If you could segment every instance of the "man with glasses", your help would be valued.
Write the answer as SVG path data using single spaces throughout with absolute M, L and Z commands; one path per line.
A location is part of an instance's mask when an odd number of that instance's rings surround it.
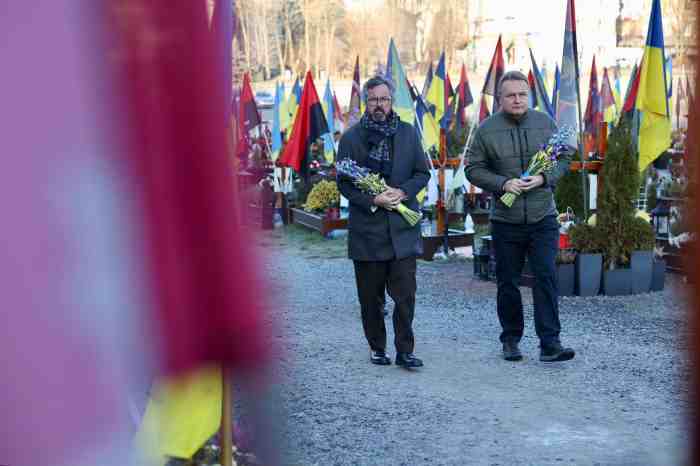
M 418 210 L 416 194 L 427 185 L 430 176 L 420 140 L 414 128 L 399 117 L 392 109 L 393 83 L 377 75 L 366 82 L 362 92 L 366 105 L 366 110 L 359 122 L 345 132 L 339 143 L 338 160 L 349 158 L 383 177 L 389 188 L 375 197 L 360 190 L 349 179 L 338 177 L 339 190 L 349 201 L 349 224 L 348 255 L 353 261 L 364 332 L 370 347 L 370 360 L 373 364 L 388 365 L 392 363 L 386 352 L 386 331 L 383 313 L 385 288 L 394 301 L 393 322 L 397 365 L 410 368 L 423 366 L 422 360 L 413 356 L 414 346 L 413 322 L 416 290 L 416 257 L 422 253 L 422 242 L 419 224 L 411 227 L 394 209 L 401 202 L 413 210 Z
M 527 77 L 519 71 L 510 71 L 503 75 L 498 85 L 499 102 L 501 110 L 483 122 L 476 131 L 468 150 L 469 158 L 466 174 L 471 183 L 493 193 L 494 200 L 491 213 L 491 230 L 496 258 L 497 294 L 497 311 L 502 330 L 500 337 L 503 347 L 503 358 L 509 361 L 521 361 L 522 355 L 518 345 L 524 330 L 523 310 L 519 282 L 526 254 L 535 278 L 533 290 L 535 330 L 540 340 L 540 360 L 547 362 L 570 360 L 576 355 L 572 349 L 562 347 L 559 337 L 560 328 L 555 257 L 557 253 L 559 229 L 553 192 L 556 182 L 568 169 L 568 160 L 564 157 L 553 171 L 538 175 L 522 177 L 532 156 L 542 147 L 556 130 L 556 125 L 547 114 L 529 108 L 529 87 Z M 518 195 L 513 205 L 509 208 L 499 200 L 506 191 Z

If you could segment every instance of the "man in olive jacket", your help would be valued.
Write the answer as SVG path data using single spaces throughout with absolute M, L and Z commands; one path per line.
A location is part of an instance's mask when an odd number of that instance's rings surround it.
M 383 313 L 385 288 L 395 303 L 393 318 L 397 365 L 408 367 L 422 367 L 422 361 L 413 356 L 414 342 L 412 323 L 414 316 L 416 285 L 416 257 L 422 253 L 420 225 L 410 226 L 394 209 L 400 201 L 413 210 L 418 210 L 416 195 L 428 182 L 430 176 L 421 143 L 414 128 L 401 120 L 392 109 L 392 83 L 381 77 L 374 77 L 366 82 L 363 89 L 366 111 L 358 123 L 345 132 L 340 141 L 337 160 L 348 158 L 382 176 L 390 188 L 380 195 L 372 196 L 358 189 L 351 180 L 338 176 L 339 191 L 349 200 L 348 255 L 353 261 L 364 332 L 370 347 L 370 362 L 388 366 L 391 362 L 386 353 L 386 331 Z
M 555 260 L 558 248 L 558 230 L 557 213 L 553 193 L 556 182 L 568 170 L 568 158 L 562 158 L 552 171 L 539 175 L 522 177 L 532 156 L 545 144 L 557 129 L 553 120 L 546 114 L 529 108 L 529 87 L 527 77 L 518 71 L 512 71 L 503 75 L 498 85 L 501 110 L 483 122 L 476 131 L 469 148 L 466 174 L 470 182 L 493 194 L 491 216 L 491 231 L 496 257 L 497 297 L 497 312 L 502 329 L 501 338 L 504 359 L 511 361 L 521 360 L 522 356 L 518 344 L 523 335 L 524 325 L 523 311 L 519 282 L 526 254 L 535 278 L 533 290 L 535 330 L 540 340 L 540 360 L 546 362 L 570 360 L 575 354 L 572 349 L 562 347 L 559 337 L 560 331 L 556 269 Z M 498 199 L 506 192 L 516 194 L 517 198 L 510 208 Z

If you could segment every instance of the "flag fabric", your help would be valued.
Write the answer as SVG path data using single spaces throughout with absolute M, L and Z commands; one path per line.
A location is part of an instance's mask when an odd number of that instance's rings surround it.
M 541 111 L 547 113 L 550 117 L 554 118 L 554 112 L 549 98 L 549 94 L 539 69 L 536 63 L 532 49 L 530 49 L 531 67 L 532 65 L 531 72 L 533 77 L 535 108 L 537 108 Z
M 660 0 L 653 0 L 646 43 L 640 73 L 640 78 L 636 104 L 637 109 L 641 112 L 638 143 L 639 151 L 639 169 L 642 170 L 670 146 L 671 127 L 665 67 L 662 15 Z
M 482 94 L 481 101 L 480 99 L 479 118 L 479 123 L 481 123 L 487 118 L 490 116 L 490 112 L 489 112 L 487 103 L 486 102 L 485 95 Z
M 473 97 L 470 88 L 465 65 L 462 64 L 460 79 L 457 89 L 457 99 L 456 122 L 459 128 L 465 127 L 467 123 L 466 114 L 466 108 L 473 103 Z
M 328 79 L 327 81 L 323 99 L 323 105 L 324 113 L 328 129 L 327 133 L 323 135 L 324 145 L 324 157 L 329 164 L 333 164 L 335 157 L 335 144 L 333 134 L 335 131 L 335 112 L 333 99 L 333 95 L 331 89 L 330 80 Z
M 602 115 L 600 107 L 600 98 L 595 57 L 594 54 L 591 69 L 588 98 L 584 118 L 585 131 L 590 134 L 597 135 L 600 124 L 602 121 Z
M 280 165 L 291 167 L 304 178 L 308 178 L 308 157 L 311 144 L 328 132 L 328 126 L 324 116 L 323 109 L 314 85 L 311 72 L 307 71 L 301 101 L 295 119 L 291 135 L 279 159 Z
M 261 123 L 261 119 L 259 111 L 256 104 L 250 80 L 250 75 L 246 72 L 243 78 L 243 82 L 241 92 L 239 114 L 239 122 L 242 130 L 246 133 Z
M 622 109 L 622 105 L 621 82 L 620 77 L 619 66 L 614 67 L 614 81 L 612 89 L 616 109 L 618 116 Z
M 449 114 L 445 114 L 448 110 L 448 104 L 449 92 L 447 89 L 445 55 L 444 50 L 441 55 L 430 85 L 426 99 L 432 107 L 431 112 L 441 128 L 446 129 L 449 124 Z
M 333 91 L 334 114 L 335 120 L 334 127 L 335 127 L 334 131 L 344 131 L 345 121 L 342 110 L 338 102 L 336 93 Z
M 432 61 L 431 61 L 425 78 L 421 95 L 423 99 L 427 99 L 427 95 L 431 85 L 433 77 L 433 65 Z
M 135 438 L 135 443 L 145 454 L 148 464 L 165 464 L 168 457 L 190 459 L 221 427 L 222 399 L 222 374 L 219 366 L 201 368 L 179 376 L 166 378 L 154 382 L 143 419 Z
M 555 67 L 553 88 L 551 101 L 553 114 L 555 119 L 557 114 L 557 106 L 559 97 L 560 81 L 560 72 L 558 64 L 556 64 Z
M 497 87 L 501 78 L 504 73 L 505 67 L 502 46 L 502 39 L 500 35 L 499 36 L 494 52 L 486 77 L 484 85 L 482 90 L 482 94 L 487 94 L 494 97 L 492 109 L 492 113 L 494 113 L 499 109 L 498 98 L 498 91 Z
M 440 140 L 440 133 L 439 126 L 429 109 L 425 100 L 420 96 L 416 101 L 415 117 L 416 121 L 415 126 L 419 128 L 422 138 L 424 151 L 428 153 L 431 148 L 439 149 Z
M 557 98 L 555 119 L 559 127 L 568 126 L 575 130 L 567 143 L 571 146 L 576 148 L 578 144 L 579 122 L 578 114 L 579 110 L 579 90 L 578 83 L 579 75 L 576 25 L 575 4 L 574 0 L 567 0 L 563 49 L 560 73 L 559 89 Z
M 603 116 L 603 120 L 610 125 L 616 121 L 616 110 L 612 87 L 609 80 L 608 72 L 608 68 L 604 66 L 600 94 L 600 108 Z
M 414 106 L 410 91 L 404 70 L 400 61 L 398 51 L 392 38 L 389 45 L 387 68 L 387 75 L 393 84 L 394 88 L 392 108 L 395 113 L 399 116 L 401 120 L 412 125 L 414 124 L 415 116 Z
M 353 79 L 347 119 L 347 126 L 349 127 L 357 123 L 360 119 L 362 115 L 362 107 L 361 88 L 360 79 L 359 56 L 357 56 L 353 75 Z
M 537 108 L 536 91 L 535 81 L 533 75 L 532 70 L 529 70 L 527 75 L 529 90 L 529 108 Z
M 623 114 L 627 114 L 634 111 L 636 105 L 636 101 L 638 92 L 640 76 L 640 71 L 641 67 L 639 67 L 635 64 L 632 71 L 626 92 L 625 97 L 623 104 L 622 111 Z
M 228 106 L 225 77 L 218 60 L 225 60 L 224 43 L 210 32 L 205 2 L 129 1 L 129 5 L 148 19 L 147 32 L 158 38 L 168 37 L 168 46 L 150 47 L 144 57 L 143 27 L 126 28 L 114 10 L 118 3 L 53 0 L 38 7 L 25 2 L 10 2 L 0 16 L 0 28 L 6 36 L 0 118 L 3 128 L 11 128 L 1 141 L 5 171 L 0 171 L 0 207 L 10 221 L 3 225 L 3 239 L 12 246 L 0 262 L 4 304 L 0 343 L 4 372 L 12 381 L 0 385 L 0 411 L 6 419 L 0 441 L 0 463 L 16 465 L 139 464 L 132 456 L 133 423 L 140 416 L 139 407 L 131 410 L 134 392 L 144 396 L 152 373 L 183 374 L 207 362 L 232 368 L 256 369 L 270 352 L 270 340 L 265 334 L 264 302 L 248 236 L 231 213 L 237 202 L 222 116 Z M 46 46 L 44 33 L 51 37 L 52 60 L 60 63 L 46 81 L 43 62 L 26 58 L 40 55 Z M 25 446 L 28 435 L 40 441 L 40 447 Z M 83 40 L 75 41 L 78 30 Z
M 211 29 L 216 41 L 223 46 L 217 47 L 218 57 L 217 64 L 223 77 L 224 107 L 224 123 L 227 128 L 229 127 L 231 115 L 228 103 L 232 101 L 232 53 L 233 31 L 233 17 L 232 2 L 224 0 L 217 0 L 214 5 L 214 9 L 212 14 Z
M 281 127 L 280 119 L 281 103 L 284 97 L 283 83 L 277 83 L 276 88 L 273 110 L 273 116 L 271 140 L 271 157 L 272 161 L 276 161 L 282 146 Z

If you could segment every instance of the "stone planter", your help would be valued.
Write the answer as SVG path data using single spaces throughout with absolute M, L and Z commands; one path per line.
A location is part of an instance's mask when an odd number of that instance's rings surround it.
M 602 254 L 592 254 L 578 253 L 576 257 L 575 266 L 575 294 L 579 296 L 594 296 L 599 293 L 601 284 L 602 266 Z
M 652 277 L 651 282 L 650 291 L 663 291 L 664 287 L 665 280 L 666 262 L 665 260 L 654 260 L 652 266 Z
M 556 267 L 557 274 L 558 292 L 559 296 L 573 296 L 575 289 L 575 264 L 571 263 L 567 264 L 557 264 L 557 269 Z
M 608 270 L 603 271 L 602 288 L 603 295 L 614 296 L 627 295 L 631 294 L 632 290 L 633 273 L 632 269 L 626 268 L 622 268 L 618 269 Z
M 645 293 L 650 291 L 652 281 L 653 259 L 653 251 L 633 251 L 631 257 L 631 269 L 632 273 L 631 282 L 631 294 Z

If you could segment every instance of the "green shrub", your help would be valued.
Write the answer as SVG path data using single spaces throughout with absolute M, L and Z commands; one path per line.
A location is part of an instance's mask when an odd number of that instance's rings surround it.
M 582 219 L 584 215 L 584 203 L 583 188 L 581 180 L 581 173 L 569 171 L 561 177 L 557 183 L 554 194 L 556 205 L 559 212 L 565 212 L 567 207 L 571 207 L 575 215 Z M 586 190 L 589 191 L 588 181 L 586 178 Z

